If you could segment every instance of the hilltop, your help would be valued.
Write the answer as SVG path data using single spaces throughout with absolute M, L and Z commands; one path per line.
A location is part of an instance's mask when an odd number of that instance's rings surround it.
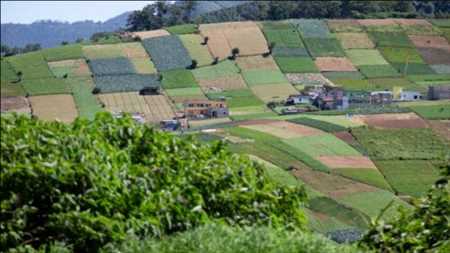
M 450 83 L 450 21 L 417 19 L 291 19 L 281 21 L 212 23 L 199 25 L 187 24 L 156 30 L 125 33 L 115 38 L 58 47 L 1 59 L 1 74 L 2 111 L 15 111 L 33 115 L 44 120 L 58 120 L 69 123 L 80 117 L 93 120 L 97 112 L 108 111 L 118 117 L 123 112 L 134 114 L 135 119 L 159 127 L 161 121 L 170 120 L 188 112 L 190 128 L 176 133 L 196 136 L 201 141 L 223 140 L 232 152 L 249 155 L 256 163 L 264 165 L 270 178 L 283 186 L 305 187 L 309 200 L 305 211 L 310 229 L 328 235 L 348 229 L 359 235 L 368 228 L 372 219 L 390 220 L 397 217 L 397 208 L 412 209 L 413 200 L 424 196 L 430 187 L 439 177 L 439 169 L 449 158 L 450 101 L 447 96 Z M 210 117 L 202 108 L 214 103 L 226 108 L 224 117 Z M 191 110 L 190 104 L 199 105 Z

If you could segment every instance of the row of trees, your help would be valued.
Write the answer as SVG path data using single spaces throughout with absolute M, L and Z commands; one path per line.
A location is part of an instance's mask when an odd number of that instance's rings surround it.
M 1 56 L 10 56 L 22 53 L 25 53 L 39 50 L 41 49 L 41 45 L 38 43 L 34 43 L 36 44 L 28 44 L 24 47 L 23 48 L 19 47 L 10 47 L 6 45 L 2 44 L 1 47 Z
M 129 17 L 127 26 L 129 31 L 157 29 L 169 26 L 188 23 L 200 23 L 219 22 L 243 20 L 278 20 L 292 18 L 377 18 L 400 17 L 408 18 L 425 17 L 449 17 L 450 9 L 450 3 L 447 1 L 437 1 L 419 0 L 411 1 L 407 0 L 385 1 L 373 1 L 361 0 L 357 1 L 345 0 L 337 1 L 248 1 L 243 4 L 230 8 L 226 8 L 216 11 L 211 12 L 198 16 L 194 16 L 193 13 L 198 4 L 203 3 L 188 1 L 180 1 L 175 4 L 163 1 L 157 1 L 156 3 L 146 6 L 142 10 L 133 12 Z

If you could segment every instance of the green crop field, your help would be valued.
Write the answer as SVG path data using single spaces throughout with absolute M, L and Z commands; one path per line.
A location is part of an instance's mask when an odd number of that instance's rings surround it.
M 274 42 L 276 47 L 299 48 L 304 48 L 304 45 L 297 30 L 289 24 L 285 23 L 282 28 L 277 28 L 279 27 L 274 28 L 266 23 L 265 22 L 263 29 L 264 34 L 269 44 Z
M 434 74 L 435 72 L 429 65 L 420 63 L 411 63 L 407 64 L 397 63 L 392 63 L 392 66 L 399 72 L 403 74 L 410 75 L 421 75 Z
M 323 75 L 330 80 L 341 79 L 361 80 L 365 78 L 364 77 L 360 72 L 356 71 L 346 71 L 342 72 L 324 72 Z
M 441 119 L 450 119 L 450 104 L 444 104 L 442 105 L 432 105 L 414 106 L 410 106 L 411 109 L 423 118 L 428 119 L 434 120 Z
M 431 129 L 384 129 L 362 128 L 356 128 L 351 132 L 367 151 L 372 159 L 381 160 L 415 159 L 430 160 L 435 160 L 442 159 L 450 154 L 448 145 L 431 131 Z
M 380 171 L 376 169 L 358 168 L 336 168 L 331 171 L 334 173 L 353 180 L 377 187 L 381 189 L 384 189 L 392 192 L 392 188 L 380 172 Z
M 394 161 L 376 161 L 376 165 L 381 171 L 386 179 L 395 191 L 399 194 L 404 194 L 419 198 L 423 196 L 431 186 L 439 177 L 439 169 L 434 166 L 430 161 L 416 160 L 398 160 Z
M 192 60 L 187 50 L 182 43 L 179 37 L 175 35 L 165 36 L 152 38 L 143 40 L 142 43 L 145 49 L 150 56 L 156 67 L 159 71 L 163 71 L 175 69 L 184 69 L 192 64 Z
M 88 119 L 93 119 L 97 112 L 103 111 L 95 96 L 91 93 L 94 86 L 92 79 L 88 78 L 70 78 L 65 80 L 72 92 L 73 97 L 80 117 L 84 117 Z
M 309 57 L 275 57 L 275 60 L 278 65 L 280 69 L 283 73 L 314 73 L 318 72 L 318 70 L 313 60 Z
M 384 65 L 388 64 L 387 62 L 380 53 L 377 49 L 351 49 L 345 51 L 347 56 L 348 56 L 351 61 L 355 66 L 370 65 Z
M 220 99 L 225 98 L 228 106 L 230 108 L 245 107 L 263 105 L 263 102 L 256 97 L 249 89 L 240 89 L 238 90 L 232 90 L 214 93 L 208 93 L 207 96 L 210 99 Z
M 191 71 L 189 70 L 172 70 L 168 71 L 162 72 L 162 85 L 164 89 L 182 88 L 197 87 L 198 87 L 198 85 Z
M 178 88 L 170 89 L 166 90 L 167 94 L 172 97 L 183 96 L 203 96 L 203 94 L 202 90 L 198 87 L 190 87 L 188 88 Z
M 336 132 L 343 131 L 347 130 L 347 128 L 328 122 L 322 121 L 315 119 L 304 117 L 298 117 L 300 118 L 296 118 L 288 120 L 289 122 L 293 122 L 294 123 L 308 126 L 320 129 L 321 130 L 328 132 Z
M 135 69 L 133 65 L 129 59 L 125 58 L 121 58 L 99 59 L 91 60 L 89 61 L 89 65 L 92 72 L 95 76 L 111 75 L 134 74 L 136 73 Z
M 384 64 L 386 65 L 366 65 L 358 66 L 359 71 L 365 76 L 368 78 L 374 78 L 393 77 L 397 77 L 401 75 L 395 68 L 388 64 Z
M 261 165 L 265 167 L 265 170 L 269 177 L 279 184 L 289 186 L 300 186 L 304 185 L 301 181 L 296 179 L 295 177 L 286 170 L 282 169 L 279 167 L 261 158 L 256 156 L 250 155 L 250 159 Z
M 333 57 L 340 57 L 345 56 L 344 50 L 343 50 L 339 41 L 335 38 L 305 38 L 304 40 L 307 48 L 310 53 L 311 56 L 316 57 L 324 57 L 328 56 Z
M 64 80 L 60 79 L 52 78 L 44 78 L 46 79 L 41 79 L 25 80 L 21 82 L 26 93 L 32 96 L 37 95 L 63 94 L 67 93 L 71 93 L 70 87 L 66 84 Z
M 322 155 L 339 155 L 343 156 L 348 155 L 358 156 L 360 153 L 341 140 L 334 136 L 330 134 L 322 134 L 324 135 L 310 136 L 296 138 L 292 138 L 284 141 L 293 147 L 307 154 L 312 157 L 316 157 Z
M 83 58 L 83 54 L 81 45 L 80 44 L 76 44 L 72 45 L 66 45 L 61 47 L 45 49 L 41 51 L 44 57 L 47 61 L 58 61 L 72 59 L 78 59 Z
M 210 64 L 213 62 L 213 58 L 208 50 L 208 46 L 206 45 L 202 45 L 203 40 L 201 36 L 197 34 L 182 34 L 184 35 L 179 35 L 179 37 L 182 43 L 187 50 L 189 54 L 192 59 L 197 61 L 198 66 L 205 66 Z
M 412 47 L 414 46 L 405 33 L 397 32 L 369 32 L 369 35 L 377 47 Z
M 5 81 L 10 82 L 18 81 L 19 76 L 18 78 L 17 74 L 9 62 L 3 58 L 1 58 L 1 77 L 0 75 L 1 81 Z
M 371 91 L 373 90 L 368 79 L 361 80 L 343 79 L 333 79 L 333 83 L 337 85 L 342 86 L 345 90 L 352 91 Z
M 20 72 L 22 75 L 22 79 L 27 80 L 41 78 L 50 78 L 54 76 L 49 69 L 45 60 L 41 52 L 37 51 L 38 52 L 33 52 L 20 55 L 13 56 L 8 58 L 8 61 L 18 74 Z
M 95 88 L 99 90 L 100 93 L 119 92 L 135 91 L 139 91 L 145 88 L 155 87 L 159 87 L 160 83 L 156 75 L 152 74 L 126 74 L 124 75 L 109 75 L 95 76 Z
M 392 63 L 400 63 L 404 64 L 409 63 L 424 63 L 423 59 L 419 53 L 416 48 L 388 47 L 381 47 L 383 48 L 378 48 L 378 49 L 386 60 Z
M 198 80 L 212 80 L 217 79 L 223 77 L 233 76 L 238 74 L 240 70 L 239 69 L 233 61 L 225 60 L 215 65 L 198 68 L 193 70 L 194 77 Z
M 304 38 L 329 38 L 331 35 L 329 31 L 328 27 L 325 21 L 324 20 L 312 19 L 292 19 L 288 21 L 293 24 L 297 28 Z
M 20 83 L 9 83 L 11 82 L 1 80 L 1 97 L 16 96 L 24 96 L 26 95 L 25 91 Z
M 198 26 L 195 24 L 184 24 L 182 25 L 177 25 L 165 28 L 165 30 L 172 34 L 190 34 L 198 32 Z
M 392 205 L 387 209 L 381 217 L 382 219 L 387 220 L 397 216 L 397 209 L 401 206 L 406 208 L 410 208 L 410 205 L 396 197 L 393 193 L 383 190 L 379 190 L 374 192 L 367 192 L 355 193 L 344 197 L 337 200 L 339 202 L 356 209 L 367 215 L 372 219 L 377 218 L 382 210 L 387 207 L 390 202 L 394 201 Z
M 268 84 L 289 83 L 285 76 L 279 71 L 271 70 L 244 70 L 246 71 L 242 71 L 242 74 L 244 79 L 249 86 L 255 85 Z

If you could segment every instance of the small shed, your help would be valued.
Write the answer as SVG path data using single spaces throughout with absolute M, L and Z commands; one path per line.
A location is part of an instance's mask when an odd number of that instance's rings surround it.
M 393 97 L 393 92 L 389 91 L 375 91 L 370 93 L 370 104 L 388 104 L 392 103 Z
M 420 92 L 414 91 L 401 91 L 400 94 L 400 100 L 403 101 L 413 101 L 422 99 L 422 94 Z
M 444 85 L 440 86 L 429 86 L 428 89 L 428 99 L 430 100 L 449 99 L 450 99 L 450 85 Z

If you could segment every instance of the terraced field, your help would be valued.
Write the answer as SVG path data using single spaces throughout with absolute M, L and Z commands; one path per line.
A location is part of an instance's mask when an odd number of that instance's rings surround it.
M 450 45 L 447 31 L 427 20 L 397 19 L 333 20 L 295 19 L 272 22 L 236 22 L 213 24 L 176 26 L 154 31 L 143 31 L 132 33 L 142 41 L 110 44 L 76 44 L 10 57 L 1 57 L 1 112 L 16 112 L 30 114 L 46 120 L 73 121 L 77 116 L 92 119 L 98 111 L 124 112 L 142 115 L 148 124 L 157 124 L 162 120 L 170 119 L 183 110 L 183 102 L 193 99 L 225 100 L 230 111 L 230 118 L 199 121 L 192 121 L 190 131 L 206 141 L 224 140 L 232 151 L 250 155 L 255 162 L 262 163 L 270 177 L 280 184 L 305 186 L 310 198 L 307 208 L 311 228 L 324 233 L 345 228 L 366 229 L 370 218 L 376 218 L 389 203 L 393 203 L 383 214 L 382 219 L 388 219 L 396 214 L 396 206 L 410 207 L 404 199 L 422 197 L 438 175 L 440 166 L 450 155 L 450 100 L 403 102 L 397 102 L 390 106 L 351 108 L 346 111 L 327 111 L 278 116 L 269 105 L 284 101 L 289 95 L 298 94 L 309 87 L 319 85 L 342 87 L 348 96 L 366 95 L 372 91 L 417 91 L 426 97 L 428 86 L 450 86 Z M 211 133 L 198 133 L 197 129 L 215 128 Z M 148 90 L 159 90 L 159 94 L 145 95 Z M 239 49 L 236 56 L 232 58 L 232 49 Z

